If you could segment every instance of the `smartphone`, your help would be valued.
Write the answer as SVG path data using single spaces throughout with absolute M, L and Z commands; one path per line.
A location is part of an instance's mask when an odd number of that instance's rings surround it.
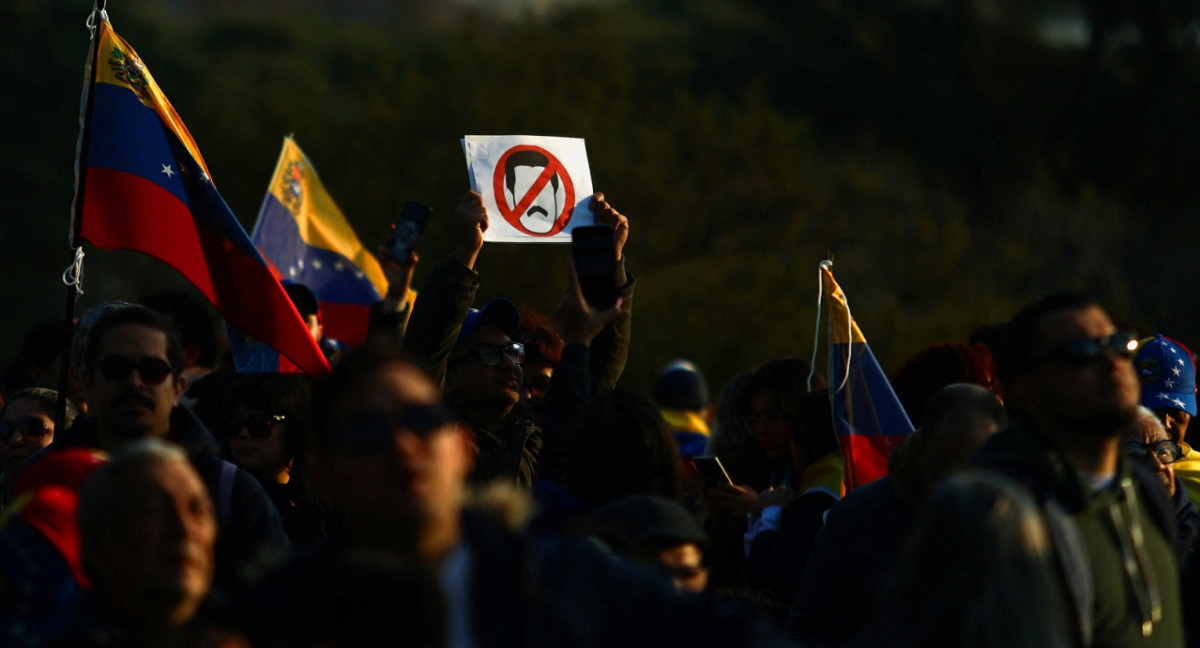
M 396 261 L 406 264 L 416 244 L 418 237 L 422 233 L 429 218 L 433 211 L 431 207 L 412 200 L 407 200 L 392 230 L 388 247 L 390 256 Z
M 612 227 L 606 225 L 576 227 L 572 231 L 572 254 L 576 275 L 579 280 L 583 295 L 588 304 L 598 310 L 606 310 L 612 308 L 616 301 L 617 293 L 615 283 L 616 261 Z
M 723 466 L 717 456 L 698 456 L 692 458 L 692 462 L 696 468 L 699 475 L 706 487 L 711 487 L 721 483 L 733 484 L 732 480 Z

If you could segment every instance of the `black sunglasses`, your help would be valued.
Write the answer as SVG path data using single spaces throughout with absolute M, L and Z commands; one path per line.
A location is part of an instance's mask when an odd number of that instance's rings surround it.
M 24 439 L 32 441 L 39 441 L 52 432 L 51 428 L 43 421 L 37 417 L 27 416 L 14 421 L 11 420 L 0 422 L 0 440 L 10 441 L 19 433 Z
M 239 418 L 240 429 L 244 428 L 252 439 L 264 439 L 270 436 L 276 422 L 283 422 L 287 417 L 281 414 L 267 415 L 252 413 L 244 413 Z
M 136 359 L 130 357 L 118 355 L 110 355 L 99 361 L 97 367 L 104 378 L 111 381 L 122 381 L 129 377 L 132 371 L 136 369 L 142 380 L 147 384 L 154 385 L 160 384 L 174 372 L 168 362 L 160 358 L 145 356 Z
M 424 438 L 455 420 L 451 413 L 442 404 L 409 406 L 398 412 L 375 410 L 360 411 L 349 415 L 333 436 L 333 443 L 343 451 L 354 453 L 369 453 L 384 450 L 393 443 L 393 436 L 396 431 L 405 430 Z
M 1069 340 L 1053 348 L 1043 356 L 1042 360 L 1056 360 L 1070 367 L 1084 367 L 1102 359 L 1106 351 L 1110 351 L 1119 357 L 1129 359 L 1134 357 L 1139 346 L 1138 339 L 1131 333 L 1122 331 L 1101 337 L 1080 337 Z
M 1147 460 L 1152 454 L 1160 462 L 1164 464 L 1174 463 L 1183 457 L 1183 450 L 1180 445 L 1168 439 L 1150 443 L 1146 443 L 1131 441 L 1122 444 L 1122 450 L 1133 459 L 1141 461 Z
M 461 362 L 472 355 L 476 355 L 485 367 L 495 367 L 501 364 L 503 356 L 507 356 L 517 364 L 522 364 L 525 359 L 525 347 L 522 343 L 514 342 L 510 342 L 503 344 L 478 344 L 456 359 L 455 363 Z

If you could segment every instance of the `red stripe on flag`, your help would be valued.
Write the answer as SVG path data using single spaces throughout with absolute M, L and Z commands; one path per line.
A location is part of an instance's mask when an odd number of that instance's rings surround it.
M 908 435 L 852 435 L 839 435 L 839 440 L 845 460 L 845 481 L 847 485 L 862 486 L 888 474 L 888 459 L 895 446 L 905 439 Z
M 138 176 L 110 169 L 90 168 L 88 172 L 82 232 L 84 238 L 98 248 L 134 250 L 154 257 L 175 268 L 213 303 L 230 324 L 279 350 L 312 376 L 328 372 L 328 367 L 290 300 L 264 264 L 242 252 L 231 241 L 199 224 L 188 207 L 159 185 Z
M 356 347 L 366 340 L 370 317 L 370 307 L 361 305 L 327 302 L 319 302 L 322 323 L 325 336 L 335 339 L 352 347 Z

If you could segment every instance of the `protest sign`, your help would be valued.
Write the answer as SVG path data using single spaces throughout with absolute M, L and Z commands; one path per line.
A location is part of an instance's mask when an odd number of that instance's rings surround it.
M 491 219 L 484 240 L 506 242 L 569 242 L 573 227 L 594 224 L 588 205 L 593 192 L 584 139 L 530 136 L 466 136 L 462 141 L 472 188 L 481 194 Z

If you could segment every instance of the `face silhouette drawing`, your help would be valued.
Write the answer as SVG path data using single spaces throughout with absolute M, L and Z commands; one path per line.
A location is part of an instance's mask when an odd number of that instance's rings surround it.
M 565 191 L 558 174 L 554 173 L 536 194 L 529 205 L 522 211 L 516 214 L 521 227 L 531 234 L 545 234 L 551 232 L 566 202 Z M 532 150 L 514 151 L 505 162 L 505 177 L 506 197 L 514 210 L 529 193 L 549 163 L 549 159 L 542 153 Z

